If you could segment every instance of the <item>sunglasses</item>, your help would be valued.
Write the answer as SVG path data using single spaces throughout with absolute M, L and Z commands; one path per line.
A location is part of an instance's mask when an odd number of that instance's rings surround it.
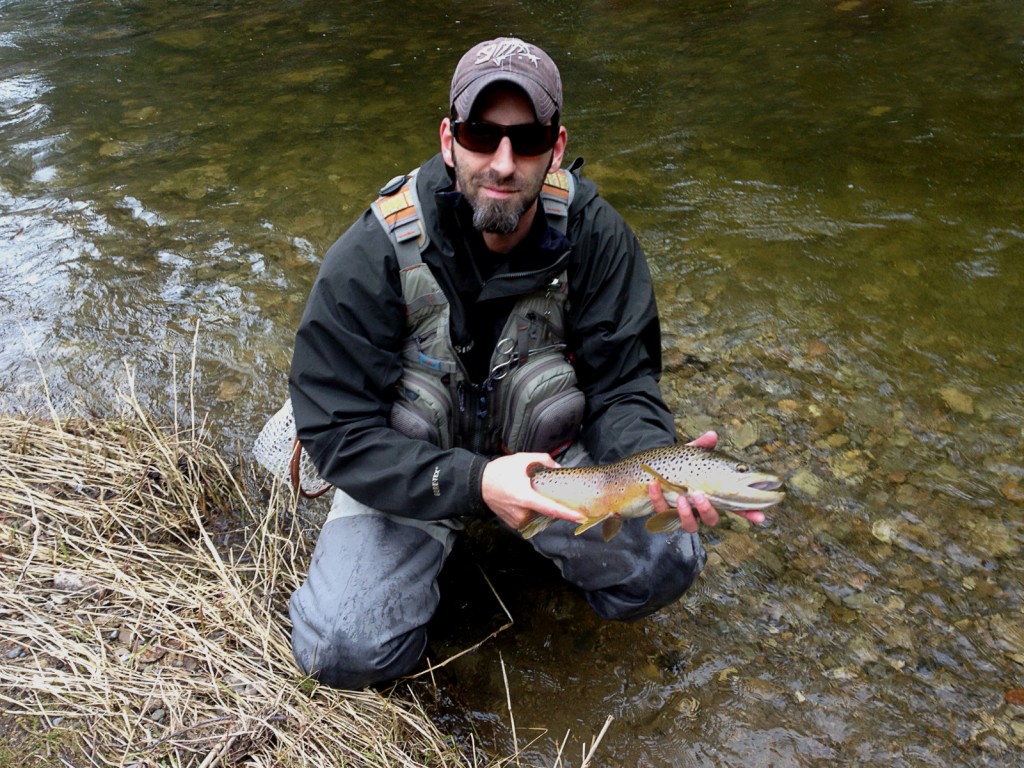
M 514 153 L 521 156 L 538 156 L 552 149 L 558 136 L 558 122 L 554 121 L 552 125 L 544 125 L 537 123 L 530 123 L 506 126 L 496 124 L 456 119 L 451 121 L 452 133 L 459 145 L 472 152 L 487 154 L 495 152 L 506 135 L 509 139 Z

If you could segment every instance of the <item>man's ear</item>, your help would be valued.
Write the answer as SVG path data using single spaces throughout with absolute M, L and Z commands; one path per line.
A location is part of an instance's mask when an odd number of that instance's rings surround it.
M 453 154 L 452 146 L 454 139 L 452 131 L 450 118 L 446 117 L 442 120 L 439 130 L 441 154 L 447 166 L 454 168 L 455 164 Z
M 559 126 L 558 136 L 554 146 L 551 162 L 548 173 L 552 173 L 556 171 L 560 168 L 567 145 L 567 129 L 563 126 Z

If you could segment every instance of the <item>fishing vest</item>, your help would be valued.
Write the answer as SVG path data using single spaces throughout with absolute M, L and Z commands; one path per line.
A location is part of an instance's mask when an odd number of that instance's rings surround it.
M 429 243 L 420 211 L 414 172 L 388 182 L 371 208 L 395 247 L 407 317 L 407 332 L 402 351 L 404 369 L 390 417 L 390 426 L 409 437 L 426 440 L 443 449 L 461 447 L 485 455 L 523 451 L 541 451 L 557 454 L 574 440 L 583 419 L 584 397 L 576 385 L 576 375 L 566 353 L 565 321 L 568 278 L 565 270 L 542 289 L 521 297 L 512 309 L 490 359 L 489 374 L 483 384 L 471 382 L 450 337 L 450 303 L 421 255 Z M 569 210 L 576 186 L 572 173 L 563 170 L 547 175 L 539 199 L 550 226 L 565 234 Z

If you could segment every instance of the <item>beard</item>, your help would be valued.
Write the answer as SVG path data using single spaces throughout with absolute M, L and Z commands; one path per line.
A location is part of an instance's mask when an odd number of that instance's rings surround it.
M 473 226 L 478 232 L 502 235 L 511 235 L 517 230 L 521 219 L 528 207 L 516 206 L 514 200 L 510 199 L 501 201 L 497 200 L 490 200 L 483 203 L 470 201 L 473 212 Z
M 532 208 L 537 201 L 547 172 L 547 166 L 540 165 L 538 174 L 529 176 L 517 175 L 502 177 L 491 171 L 483 171 L 473 176 L 459 161 L 457 153 L 453 153 L 454 167 L 459 188 L 473 211 L 473 226 L 478 232 L 502 235 L 512 235 L 518 228 L 523 215 Z M 517 189 L 516 193 L 506 198 L 496 199 L 484 196 L 480 191 L 483 186 L 501 189 Z

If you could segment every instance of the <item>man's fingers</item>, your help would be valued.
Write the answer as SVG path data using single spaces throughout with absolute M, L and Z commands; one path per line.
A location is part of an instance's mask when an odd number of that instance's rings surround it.
M 677 500 L 677 510 L 683 530 L 689 533 L 698 533 L 701 522 L 712 527 L 718 524 L 720 518 L 718 513 L 705 494 L 698 492 L 692 492 L 689 499 L 681 493 Z
M 705 494 L 698 492 L 694 492 L 689 496 L 692 504 L 700 518 L 705 524 L 712 527 L 718 524 L 719 520 L 719 514 Z
M 758 525 L 765 523 L 766 518 L 765 514 L 759 510 L 747 510 L 745 511 L 738 511 L 737 514 L 743 517 L 753 524 Z
M 680 494 L 677 499 L 677 511 L 679 516 L 682 529 L 688 533 L 697 533 L 699 529 L 699 523 L 693 510 L 687 500 L 685 495 Z
M 712 431 L 707 431 L 691 442 L 688 445 L 710 450 L 715 448 L 718 440 L 718 436 L 716 432 Z
M 653 506 L 655 514 L 661 513 L 669 511 L 671 507 L 665 499 L 659 483 L 656 481 L 651 481 L 648 485 L 648 494 Z

